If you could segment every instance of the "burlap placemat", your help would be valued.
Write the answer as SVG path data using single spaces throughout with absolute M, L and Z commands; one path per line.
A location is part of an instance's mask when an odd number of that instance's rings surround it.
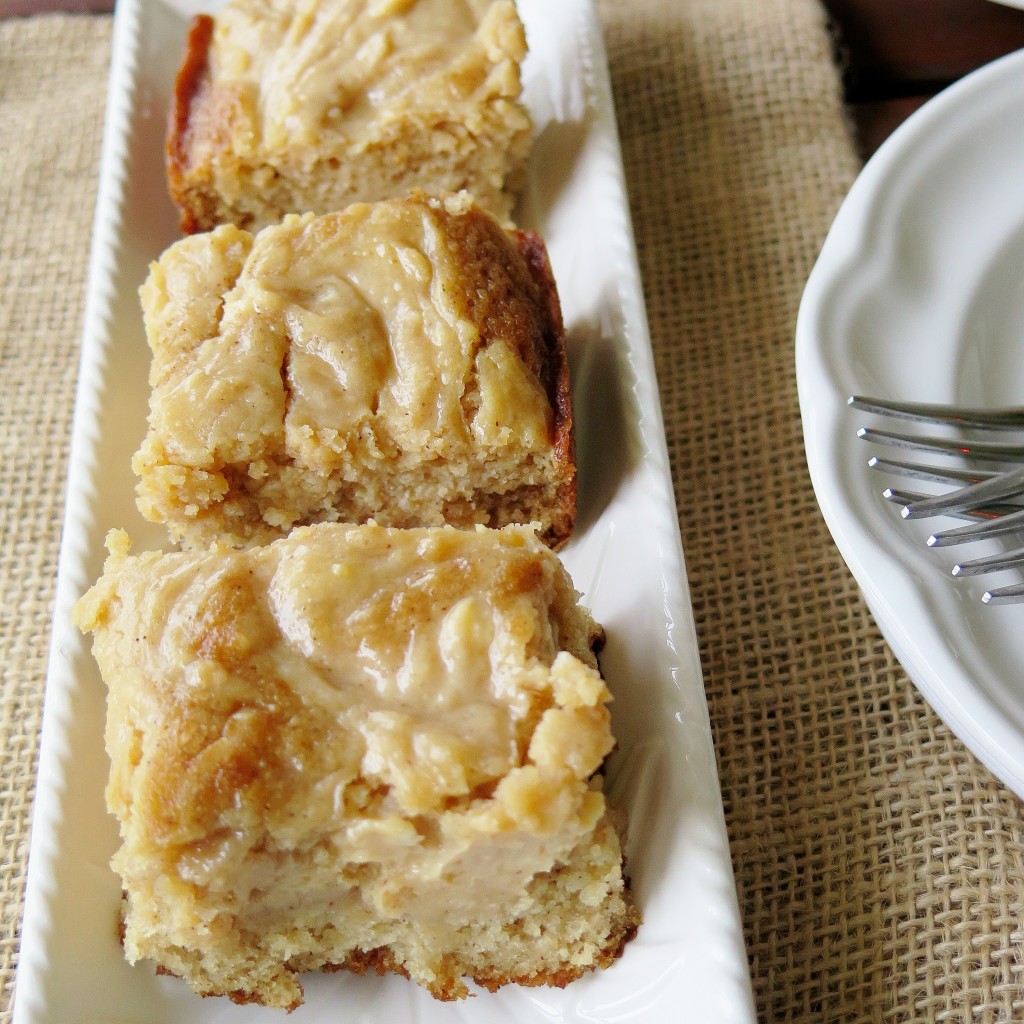
M 826 230 L 857 169 L 845 127 L 823 18 L 815 0 L 603 0 L 604 19 L 729 829 L 757 1003 L 763 1021 L 1006 1021 L 1024 1018 L 1020 955 L 1024 885 L 1024 833 L 1018 801 L 987 774 L 922 701 L 883 643 L 820 520 L 805 470 L 793 370 L 793 330 L 799 295 Z M 0 941 L 4 1022 L 16 967 L 33 778 L 110 37 L 108 18 L 43 17 L 0 23 L 0 359 L 0 515 L 0 641 L 4 655 L 0 714 L 3 932 Z
M 3 665 L 0 704 L 0 801 L 2 931 L 0 944 L 3 1020 L 7 1021 L 18 951 L 25 870 L 57 554 L 60 534 L 70 424 L 76 379 L 91 221 L 95 194 L 110 41 L 110 19 L 46 18 L 0 21 L 0 656 Z

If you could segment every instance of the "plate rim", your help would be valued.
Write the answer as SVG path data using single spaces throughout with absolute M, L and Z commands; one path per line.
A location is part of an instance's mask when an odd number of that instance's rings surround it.
M 967 106 L 983 101 L 988 93 L 1009 83 L 1024 92 L 1024 51 L 1016 51 L 980 67 L 929 100 L 905 120 L 868 160 L 840 207 L 805 286 L 798 313 L 795 334 L 795 365 L 805 450 L 814 493 L 833 540 L 861 590 L 875 622 L 912 681 L 940 717 L 990 771 L 1019 796 L 1024 797 L 1024 733 L 1003 721 L 996 703 L 984 689 L 976 689 L 956 659 L 949 656 L 944 643 L 922 649 L 920 629 L 909 630 L 902 624 L 900 612 L 907 601 L 917 611 L 924 601 L 904 567 L 888 576 L 878 571 L 878 559 L 856 514 L 836 500 L 841 488 L 830 456 L 840 426 L 847 390 L 841 407 L 831 395 L 823 399 L 821 381 L 839 385 L 825 366 L 825 353 L 817 327 L 837 278 L 867 246 L 869 207 L 903 159 Z M 929 642 L 943 638 L 937 629 L 923 636 Z M 979 720 L 979 709 L 990 717 L 983 725 Z M 895 595 L 890 589 L 895 577 L 900 585 Z M 964 683 L 970 699 L 964 700 Z

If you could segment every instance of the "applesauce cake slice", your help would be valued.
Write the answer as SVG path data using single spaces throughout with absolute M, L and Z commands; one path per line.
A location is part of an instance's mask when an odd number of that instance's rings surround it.
M 192 24 L 174 93 L 167 143 L 168 181 L 185 231 L 208 230 L 223 222 L 254 229 L 279 221 L 286 213 L 331 212 L 355 202 L 399 197 L 416 186 L 432 192 L 469 190 L 494 214 L 507 218 L 520 183 L 531 140 L 531 121 L 521 101 L 521 64 L 527 51 L 523 28 L 511 0 L 232 0 L 214 19 L 202 14 Z
M 507 983 L 560 986 L 617 958 L 639 922 L 623 881 L 621 845 L 596 774 L 613 745 L 606 688 L 592 651 L 601 635 L 558 559 L 527 527 L 405 530 L 321 523 L 262 547 L 130 555 L 125 533 L 113 531 L 103 576 L 73 609 L 76 625 L 93 634 L 93 649 L 108 689 L 106 743 L 112 764 L 106 803 L 119 822 L 122 845 L 112 860 L 125 888 L 124 947 L 129 961 L 148 959 L 201 993 L 292 1009 L 303 999 L 297 973 L 322 967 L 406 974 L 441 1000 L 464 997 L 468 978 L 492 990 Z
M 508 232 L 464 193 L 440 198 L 423 195 L 354 206 L 336 214 L 293 216 L 254 235 L 230 225 L 179 240 L 156 262 L 140 292 L 152 354 L 149 432 L 134 460 L 140 510 L 188 548 L 223 539 L 238 545 L 270 541 L 294 527 L 322 521 L 375 522 L 393 526 L 538 524 L 546 541 L 556 547 L 569 538 L 576 514 L 576 476 L 569 374 L 558 298 L 543 244 L 533 233 Z

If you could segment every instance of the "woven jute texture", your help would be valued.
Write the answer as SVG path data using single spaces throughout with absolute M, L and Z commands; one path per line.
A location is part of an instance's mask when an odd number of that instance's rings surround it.
M 1020 948 L 1024 905 L 1024 833 L 1019 802 L 978 764 L 919 697 L 879 636 L 817 513 L 803 458 L 793 367 L 793 328 L 801 290 L 835 211 L 856 173 L 822 12 L 813 0 L 602 0 L 604 21 L 737 881 L 757 1006 L 762 1021 L 1007 1021 L 1024 1019 Z M 0 723 L 3 933 L 0 939 L 1 1019 L 6 1022 L 16 964 L 33 781 L 110 38 L 108 18 L 43 17 L 0 23 L 0 356 L 0 513 L 0 640 L 4 657 Z
M 0 805 L 2 929 L 0 936 L 0 978 L 5 1022 L 16 964 L 46 661 L 85 289 L 87 257 L 96 184 L 110 41 L 110 20 L 42 17 L 0 22 L 0 514 L 0 658 L 3 662 L 0 701 Z

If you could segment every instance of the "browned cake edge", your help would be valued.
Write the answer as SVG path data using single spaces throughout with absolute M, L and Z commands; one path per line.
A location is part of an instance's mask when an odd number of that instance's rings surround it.
M 165 146 L 167 178 L 170 196 L 180 212 L 180 228 L 186 235 L 201 231 L 214 214 L 213 210 L 202 211 L 196 217 L 196 206 L 204 206 L 204 194 L 190 184 L 188 174 L 190 168 L 189 143 L 196 111 L 209 84 L 208 54 L 215 23 L 213 18 L 207 15 L 197 15 L 191 20 L 186 38 L 183 57 L 172 92 Z
M 557 462 L 568 470 L 559 487 L 556 502 L 558 512 L 542 539 L 555 550 L 563 546 L 572 534 L 576 518 L 577 490 L 574 419 L 569 364 L 559 295 L 543 237 L 537 231 L 513 229 L 512 234 L 531 275 L 540 290 L 546 306 L 547 324 L 545 331 L 546 357 L 546 372 L 542 381 L 554 415 L 554 446 Z

